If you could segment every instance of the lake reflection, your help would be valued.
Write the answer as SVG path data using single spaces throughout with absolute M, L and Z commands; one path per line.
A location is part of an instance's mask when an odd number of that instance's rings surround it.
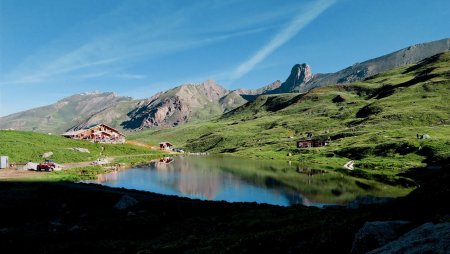
M 236 158 L 208 156 L 188 156 L 186 157 L 176 157 L 172 160 L 151 163 L 143 166 L 100 176 L 97 183 L 113 187 L 120 187 L 148 191 L 162 194 L 209 200 L 223 200 L 231 202 L 253 202 L 287 206 L 295 204 L 322 206 L 322 202 L 313 202 L 304 197 L 301 193 L 283 184 L 271 177 L 262 176 L 257 174 L 258 170 L 287 170 L 290 166 L 294 172 L 296 168 L 287 163 L 277 166 L 254 160 L 244 160 Z M 246 172 L 250 172 L 250 175 L 239 175 L 234 172 L 242 172 L 244 166 Z

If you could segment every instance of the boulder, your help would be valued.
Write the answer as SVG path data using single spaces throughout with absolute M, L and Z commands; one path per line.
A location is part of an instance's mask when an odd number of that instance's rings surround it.
M 426 134 L 425 133 L 422 137 L 422 139 L 429 139 L 432 137 L 430 135 Z
M 82 153 L 89 153 L 91 152 L 87 149 L 85 148 L 81 148 L 77 147 L 75 148 L 74 149 L 74 150 Z
M 43 154 L 42 157 L 43 158 L 48 158 L 52 156 L 53 154 L 53 152 L 47 152 Z
M 400 254 L 437 253 L 450 253 L 450 222 L 439 224 L 427 223 L 410 231 L 396 240 L 389 243 L 379 248 L 368 252 L 371 254 L 389 253 L 393 254 L 396 253 Z
M 91 163 L 94 165 L 102 165 L 107 164 L 110 162 L 105 158 L 100 158 L 95 161 Z
M 136 199 L 127 195 L 123 195 L 119 201 L 114 205 L 114 208 L 120 210 L 125 210 L 132 206 L 137 204 L 138 202 Z
M 371 250 L 375 249 L 388 243 L 389 242 L 398 238 L 409 223 L 408 221 L 373 221 L 371 222 L 366 222 L 362 228 L 358 231 L 353 242 L 351 253 L 354 254 L 366 253 Z
M 348 161 L 343 167 L 346 169 L 350 170 L 354 170 L 354 161 Z

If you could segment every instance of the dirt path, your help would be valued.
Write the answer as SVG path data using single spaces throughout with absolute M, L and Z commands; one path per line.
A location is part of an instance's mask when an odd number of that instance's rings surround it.
M 22 170 L 18 170 L 13 168 L 9 168 L 7 169 L 1 169 L 0 172 L 0 180 L 10 180 L 22 178 L 32 176 L 37 174 L 41 174 L 50 173 L 48 172 L 42 171 Z M 60 164 L 63 166 L 63 170 L 75 168 L 86 167 L 91 166 L 93 165 L 93 161 L 87 161 L 83 162 L 79 162 Z M 151 155 L 154 155 L 152 154 L 135 154 L 133 155 L 125 155 L 109 156 L 105 158 L 109 163 L 115 162 L 113 161 L 118 158 L 135 157 Z
M 131 140 L 127 140 L 126 143 L 129 144 L 142 147 L 149 148 L 155 150 L 159 150 L 159 147 L 153 146 L 147 144 L 141 143 L 137 141 Z
M 92 165 L 92 161 L 87 161 L 89 162 L 82 162 L 70 163 L 62 164 L 63 168 L 64 169 L 68 169 L 80 167 L 85 167 L 90 166 Z
M 1 169 L 0 172 L 0 180 L 8 180 L 21 178 L 35 175 L 37 173 L 36 171 L 18 170 L 11 168 L 7 168 L 9 169 Z M 44 172 L 38 172 L 41 173 L 46 173 Z

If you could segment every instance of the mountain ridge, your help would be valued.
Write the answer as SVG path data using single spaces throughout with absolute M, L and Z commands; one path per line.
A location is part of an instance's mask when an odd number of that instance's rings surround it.
M 212 80 L 209 80 L 199 84 L 187 84 L 179 86 L 153 96 L 140 102 L 138 106 L 128 114 L 130 120 L 124 122 L 120 125 L 125 129 L 139 129 L 155 127 L 166 127 L 175 126 L 189 121 L 207 119 L 212 117 L 221 115 L 227 109 L 234 108 L 243 104 L 245 100 L 230 99 L 221 101 L 221 99 L 232 92 L 222 87 Z
M 95 93 L 86 93 L 76 94 L 62 99 L 53 104 L 32 109 L 20 112 L 3 117 L 0 118 L 0 129 L 7 129 L 34 130 L 44 132 L 57 132 L 61 133 L 75 125 L 79 122 L 104 109 L 121 102 L 132 101 L 131 97 L 120 96 L 113 92 Z
M 450 50 L 450 38 L 446 38 L 438 40 L 424 43 L 416 44 L 384 55 L 376 58 L 370 59 L 360 63 L 356 63 L 335 73 L 327 73 L 316 75 L 308 82 L 297 88 L 301 92 L 305 92 L 317 87 L 335 84 L 349 83 L 369 77 L 390 69 L 418 62 L 424 59 L 443 52 Z
M 165 127 L 176 126 L 190 121 L 203 120 L 218 117 L 222 114 L 233 110 L 249 101 L 255 100 L 258 96 L 263 95 L 285 93 L 304 93 L 315 88 L 336 84 L 343 84 L 365 79 L 388 69 L 417 62 L 437 53 L 448 51 L 450 47 L 450 38 L 413 45 L 388 54 L 353 65 L 334 73 L 313 74 L 310 66 L 306 63 L 294 65 L 287 79 L 283 83 L 279 80 L 258 89 L 238 89 L 230 91 L 210 80 L 197 84 L 185 84 L 156 94 L 146 99 L 135 100 L 109 92 L 103 93 L 85 93 L 73 95 L 62 99 L 53 104 L 28 110 L 5 116 L 0 118 L 0 129 L 9 129 L 34 130 L 44 132 L 62 132 L 68 129 L 78 129 L 92 124 L 105 123 L 121 129 L 132 130 L 156 127 Z

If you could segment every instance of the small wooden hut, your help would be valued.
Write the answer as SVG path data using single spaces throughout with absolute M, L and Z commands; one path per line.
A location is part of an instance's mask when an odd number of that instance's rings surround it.
M 329 145 L 329 141 L 319 140 L 311 139 L 307 139 L 305 140 L 301 140 L 297 141 L 297 148 L 305 148 L 318 147 L 327 146 Z
M 162 142 L 158 145 L 160 145 L 160 150 L 162 150 L 171 151 L 173 146 L 171 143 L 167 142 Z

